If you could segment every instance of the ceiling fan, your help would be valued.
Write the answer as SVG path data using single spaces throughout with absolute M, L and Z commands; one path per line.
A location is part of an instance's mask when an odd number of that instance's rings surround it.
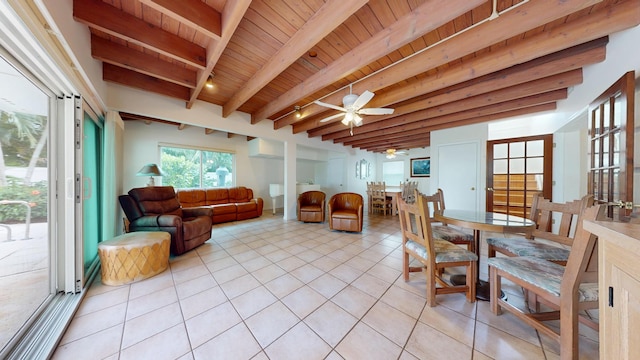
M 386 158 L 388 159 L 392 159 L 396 157 L 398 155 L 406 155 L 409 153 L 406 151 L 400 151 L 391 148 L 386 150 Z
M 351 129 L 350 133 L 353 135 L 353 125 L 358 126 L 362 125 L 362 117 L 359 115 L 388 115 L 393 113 L 395 109 L 389 108 L 362 108 L 373 98 L 374 94 L 368 90 L 359 95 L 351 93 L 352 87 L 350 84 L 350 94 L 343 96 L 343 107 L 338 106 L 316 100 L 314 103 L 318 105 L 341 111 L 341 113 L 330 116 L 319 121 L 324 122 L 343 116 L 345 116 L 341 122 L 345 125 L 350 125 Z

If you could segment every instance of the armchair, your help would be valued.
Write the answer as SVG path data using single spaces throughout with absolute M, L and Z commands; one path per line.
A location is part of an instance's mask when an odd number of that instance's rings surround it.
M 355 232 L 361 232 L 363 225 L 363 207 L 364 201 L 362 195 L 355 193 L 346 192 L 336 194 L 331 197 L 328 203 L 329 221 L 330 229 Z
M 298 221 L 309 222 L 318 222 L 323 223 L 325 220 L 325 200 L 326 196 L 324 192 L 318 191 L 308 191 L 300 194 L 297 200 L 297 217 Z
M 170 186 L 159 186 L 155 187 L 135 188 L 130 190 L 127 195 L 118 196 L 120 203 L 129 222 L 129 231 L 163 231 L 171 233 L 171 253 L 178 256 L 202 244 L 211 238 L 212 218 L 212 210 L 208 208 L 182 208 L 176 197 L 175 189 Z

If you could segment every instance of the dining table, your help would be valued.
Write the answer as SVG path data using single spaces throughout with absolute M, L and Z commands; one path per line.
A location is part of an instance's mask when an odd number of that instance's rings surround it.
M 397 200 L 402 194 L 402 187 L 398 186 L 385 186 L 385 196 L 391 199 L 392 207 L 392 215 L 398 214 L 398 209 Z M 371 205 L 372 201 L 369 191 L 367 191 L 368 214 L 372 214 L 372 209 Z
M 392 215 L 394 215 L 398 214 L 398 209 L 397 200 L 402 194 L 402 187 L 398 186 L 385 186 L 385 195 L 390 198 L 391 198 L 392 206 Z
M 452 209 L 444 209 L 442 212 L 434 214 L 434 220 L 449 225 L 453 225 L 473 230 L 473 234 L 476 254 L 478 256 L 476 276 L 476 298 L 480 300 L 490 301 L 490 286 L 489 282 L 480 279 L 480 249 L 481 231 L 487 231 L 501 233 L 522 233 L 529 239 L 536 225 L 534 221 L 522 217 L 494 212 Z M 464 275 L 451 276 L 451 282 L 455 284 L 464 284 L 466 280 Z

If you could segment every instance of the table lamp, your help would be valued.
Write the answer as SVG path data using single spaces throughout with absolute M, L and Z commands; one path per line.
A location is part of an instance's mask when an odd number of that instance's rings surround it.
M 140 169 L 137 173 L 136 176 L 149 176 L 149 181 L 146 185 L 150 187 L 155 186 L 154 176 L 162 176 L 163 174 L 160 168 L 155 164 L 151 163 L 152 164 L 147 164 Z

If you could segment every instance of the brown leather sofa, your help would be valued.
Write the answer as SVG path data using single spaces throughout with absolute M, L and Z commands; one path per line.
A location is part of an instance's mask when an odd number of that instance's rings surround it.
M 354 232 L 361 232 L 363 225 L 363 207 L 364 201 L 361 194 L 345 192 L 336 194 L 331 197 L 328 203 L 329 221 L 330 229 Z
M 212 209 L 212 220 L 213 224 L 259 217 L 262 215 L 263 207 L 263 198 L 254 198 L 252 189 L 241 186 L 232 188 L 180 189 L 177 192 L 177 198 L 181 205 L 185 207 L 203 207 Z
M 127 195 L 120 195 L 119 200 L 129 222 L 128 231 L 165 231 L 171 233 L 171 242 L 170 251 L 175 255 L 179 255 L 195 248 L 210 239 L 212 223 L 211 218 L 212 210 L 207 208 L 190 208 L 182 207 L 178 201 L 173 186 L 158 186 L 156 187 L 134 188 L 129 191 Z
M 324 192 L 318 191 L 309 191 L 299 194 L 297 201 L 297 217 L 298 221 L 307 222 L 316 222 L 323 223 L 325 220 L 325 202 L 326 196 Z

